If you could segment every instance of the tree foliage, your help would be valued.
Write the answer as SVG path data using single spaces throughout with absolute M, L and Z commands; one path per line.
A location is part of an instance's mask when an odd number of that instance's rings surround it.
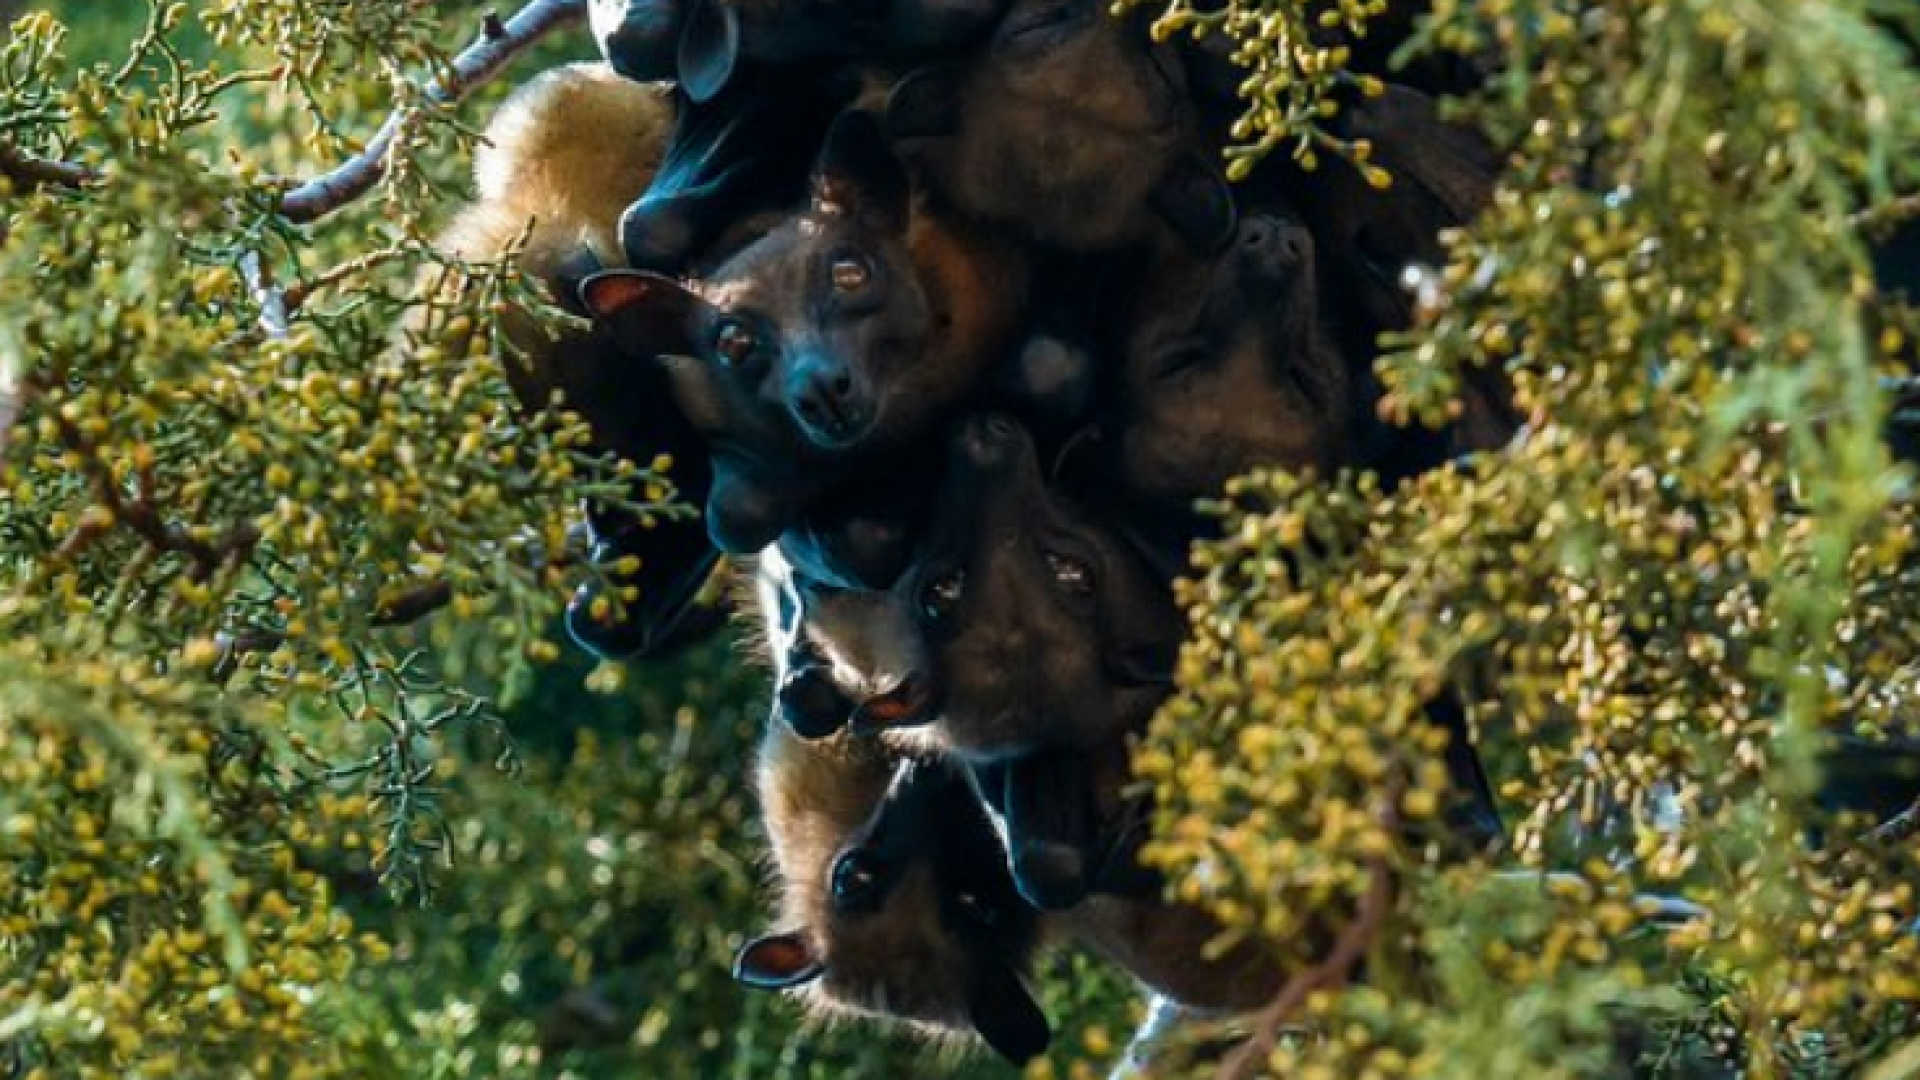
M 1351 972 L 1331 971 L 1281 1018 L 1331 1033 L 1285 1045 L 1273 1058 L 1275 1076 L 1614 1075 L 1620 1011 L 1645 1011 L 1662 1034 L 1644 1048 L 1657 1073 L 1700 1058 L 1699 1032 L 1724 1028 L 1723 1068 L 1760 1076 L 1853 1074 L 1914 1022 L 1916 850 L 1827 812 L 1847 756 L 1913 753 L 1915 551 L 1909 475 L 1887 459 L 1882 376 L 1901 374 L 1907 318 L 1873 293 L 1864 234 L 1876 209 L 1920 180 L 1920 114 L 1899 105 L 1919 91 L 1910 63 L 1861 5 L 1669 3 L 1575 10 L 1560 4 L 1439 4 L 1425 35 L 1443 48 L 1500 55 L 1506 72 L 1466 108 L 1514 157 L 1496 205 L 1453 242 L 1451 264 L 1424 281 L 1425 322 L 1380 363 L 1391 410 L 1434 421 L 1474 368 L 1504 371 L 1530 424 L 1513 446 L 1383 493 L 1364 478 L 1248 477 L 1227 499 L 1227 540 L 1201 553 L 1185 596 L 1195 621 L 1178 699 L 1161 714 L 1138 763 L 1161 797 L 1157 858 L 1195 899 L 1309 967 L 1326 938 L 1308 933 L 1325 912 L 1383 907 L 1366 951 L 1367 987 L 1334 993 Z M 1513 830 L 1511 850 L 1488 864 L 1441 862 L 1411 826 L 1442 806 L 1446 775 L 1434 768 L 1420 708 L 1450 686 L 1468 700 Z M 1705 913 L 1665 932 L 1643 918 L 1648 894 L 1682 895 Z M 1500 870 L 1575 872 L 1524 890 Z
M 465 187 L 471 129 L 421 86 L 452 62 L 445 44 L 486 28 L 480 6 L 239 3 L 87 10 L 78 40 L 47 11 L 24 16 L 0 46 L 0 228 L 0 387 L 20 418 L 5 434 L 0 706 L 0 1075 L 541 1076 L 894 1076 L 918 1067 L 919 1047 L 854 1031 L 807 1035 L 784 1002 L 740 994 L 726 972 L 733 948 L 765 917 L 745 764 L 765 707 L 756 666 L 724 648 L 633 675 L 561 664 L 556 613 L 585 566 L 566 529 L 582 497 L 629 500 L 639 475 L 647 513 L 684 513 L 661 466 L 585 457 L 577 421 L 517 409 L 505 378 L 517 360 L 494 329 L 503 313 L 553 314 L 501 265 L 454 265 L 430 247 L 435 228 Z M 349 159 L 398 105 L 392 146 L 370 194 L 311 224 L 286 209 L 287 192 Z M 535 49 L 522 68 L 591 54 L 583 34 Z M 1095 974 L 1075 995 L 1113 1012 L 1115 981 Z M 1127 1019 L 1116 1013 L 1101 1039 L 1117 1044 Z M 963 1076 L 980 1064 L 954 1055 L 945 1070 Z
M 42 11 L 0 38 L 0 417 L 0 651 L 0 1075 L 580 1075 L 854 1077 L 929 1073 L 912 1044 L 801 1028 L 783 1002 L 737 994 L 723 964 L 762 911 L 744 768 L 766 691 L 734 649 L 628 670 L 558 663 L 553 614 L 587 566 L 566 528 L 579 499 L 646 491 L 642 513 L 676 514 L 670 463 L 594 460 L 569 415 L 516 409 L 500 316 L 541 304 L 503 265 L 458 265 L 431 251 L 433 229 L 463 185 L 474 115 L 424 88 L 484 22 L 480 6 L 214 0 L 147 7 L 116 39 L 90 5 L 84 43 Z M 1389 409 L 1407 423 L 1443 418 L 1463 380 L 1501 371 L 1531 422 L 1517 443 L 1383 492 L 1369 477 L 1252 475 L 1224 496 L 1225 539 L 1196 552 L 1181 687 L 1138 752 L 1158 799 L 1154 858 L 1180 893 L 1287 958 L 1300 973 L 1224 1066 L 1232 1074 L 1318 1077 L 1917 1076 L 1920 855 L 1912 829 L 1887 828 L 1873 777 L 1916 752 L 1919 560 L 1910 474 L 1890 461 L 1881 433 L 1920 320 L 1873 291 L 1866 244 L 1920 188 L 1920 79 L 1870 0 L 1439 1 L 1415 44 L 1490 60 L 1503 73 L 1460 107 L 1511 153 L 1497 202 L 1419 282 L 1422 322 L 1381 359 Z M 1342 95 L 1371 92 L 1329 32 L 1360 41 L 1387 1 L 1236 0 L 1219 10 L 1172 3 L 1157 32 L 1231 35 L 1249 75 L 1241 154 L 1372 156 L 1328 122 Z M 1442 692 L 1464 701 L 1492 765 L 1512 842 L 1470 861 L 1429 841 L 1447 794 L 1421 708 Z M 1113 976 L 1064 956 L 1050 980 L 1075 1032 L 1033 1076 L 1093 1076 L 1110 1063 L 1136 1011 Z M 289 213 L 287 192 L 349 157 L 400 108 L 371 194 L 336 211 Z M 580 34 L 520 64 L 587 53 Z

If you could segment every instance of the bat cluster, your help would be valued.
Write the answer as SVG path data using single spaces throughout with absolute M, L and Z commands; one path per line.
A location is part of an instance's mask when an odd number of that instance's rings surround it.
M 662 643 L 722 555 L 750 556 L 777 687 L 755 774 L 783 894 L 777 928 L 741 949 L 735 974 L 751 987 L 804 988 L 822 1004 L 977 1036 L 1013 1061 L 1044 1050 L 1049 1024 L 1028 988 L 1031 959 L 1051 939 L 1084 942 L 1172 1001 L 1200 1009 L 1246 1010 L 1272 997 L 1288 976 L 1252 944 L 1209 953 L 1219 928 L 1203 913 L 1163 900 L 1163 882 L 1137 863 L 1148 808 L 1129 785 L 1129 745 L 1169 693 L 1184 626 L 1170 583 L 1209 526 L 1193 505 L 1251 468 L 1372 468 L 1390 481 L 1506 439 L 1515 426 L 1499 384 L 1472 386 L 1459 423 L 1446 432 L 1392 428 L 1376 419 L 1375 340 L 1412 320 L 1405 267 L 1440 262 L 1439 231 L 1464 221 L 1489 198 L 1499 157 L 1479 134 L 1440 119 L 1433 98 L 1477 77 L 1465 59 L 1441 56 L 1386 76 L 1395 25 L 1351 44 L 1355 67 L 1388 77 L 1383 94 L 1352 94 L 1334 123 L 1394 177 L 1384 190 L 1343 160 L 1307 172 L 1277 158 L 1233 185 L 1218 168 L 1242 75 L 1210 44 L 1162 42 L 1097 0 L 595 0 L 593 24 L 608 65 L 562 68 L 529 82 L 492 122 L 478 199 L 443 238 L 450 252 L 489 256 L 534 221 L 521 263 L 592 324 L 554 339 L 512 326 L 533 358 L 517 389 L 536 402 L 560 390 L 605 447 L 644 462 L 665 451 L 704 521 L 643 523 L 607 505 L 588 508 L 597 559 L 639 555 L 639 569 L 581 589 L 568 615 L 576 639 L 607 656 L 642 653 Z M 1462 843 L 1496 831 L 1472 749 L 1458 733 L 1448 761 L 1460 785 Z M 1458 710 L 1438 700 L 1430 714 L 1459 733 Z

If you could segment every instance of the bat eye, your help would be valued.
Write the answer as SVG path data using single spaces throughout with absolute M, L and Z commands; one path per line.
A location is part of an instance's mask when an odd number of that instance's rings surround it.
M 996 907 L 971 891 L 960 891 L 954 897 L 954 907 L 958 917 L 965 922 L 977 928 L 992 928 L 1000 923 L 1000 912 Z
M 921 596 L 921 610 L 929 620 L 940 621 L 949 616 L 964 594 L 965 580 L 964 571 L 954 570 L 935 579 L 926 585 Z
M 1164 380 L 1177 379 L 1200 368 L 1209 358 L 1209 350 L 1196 343 L 1188 343 L 1169 350 L 1161 356 L 1152 369 L 1154 378 Z
M 1085 561 L 1072 556 L 1049 551 L 1044 553 L 1046 563 L 1056 582 L 1063 590 L 1076 595 L 1091 595 L 1095 584 L 1092 570 Z
M 851 293 L 864 287 L 874 278 L 871 264 L 861 255 L 848 253 L 835 258 L 830 267 L 831 279 L 834 290 L 839 293 Z
M 878 910 L 884 898 L 884 867 L 880 859 L 866 851 L 857 848 L 843 853 L 833 866 L 830 883 L 833 903 L 836 910 L 843 913 L 870 913 Z
M 714 331 L 713 348 L 723 366 L 734 369 L 746 369 L 754 364 L 763 349 L 761 339 L 753 330 L 739 320 L 728 318 L 721 321 Z

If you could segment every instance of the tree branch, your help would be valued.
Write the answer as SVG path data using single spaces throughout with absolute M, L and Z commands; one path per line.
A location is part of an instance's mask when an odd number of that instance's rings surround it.
M 1204 1012 L 1184 1006 L 1170 998 L 1156 994 L 1151 1001 L 1148 1017 L 1137 1030 L 1120 1060 L 1109 1075 L 1107 1080 L 1146 1080 L 1153 1065 L 1153 1060 L 1171 1039 L 1178 1028 L 1190 1019 L 1205 1016 Z
M 369 625 L 375 628 L 391 628 L 409 625 L 447 606 L 453 599 L 452 585 L 441 579 L 428 579 L 381 599 L 369 618 Z M 220 632 L 214 639 L 220 651 L 212 670 L 214 681 L 224 684 L 237 669 L 243 656 L 275 650 L 287 641 L 286 635 L 278 630 L 256 627 L 241 630 Z
M 1384 924 L 1392 906 L 1394 894 L 1393 872 L 1387 855 L 1380 855 L 1367 862 L 1367 887 L 1351 920 L 1341 931 L 1325 960 L 1296 974 L 1255 1018 L 1253 1034 L 1222 1063 L 1216 1080 L 1244 1080 L 1255 1073 L 1272 1052 L 1284 1026 L 1315 991 L 1345 985 Z M 1398 832 L 1399 809 L 1404 783 L 1390 785 L 1384 795 L 1383 823 L 1390 832 Z
M 0 143 L 0 172 L 28 191 L 49 185 L 72 188 L 87 186 L 101 179 L 101 174 L 97 170 L 75 163 L 34 157 L 9 144 Z
M 1920 835 L 1920 798 L 1917 798 L 1908 808 L 1871 830 L 1864 839 L 1869 844 L 1882 847 L 1887 847 L 1899 844 Z
M 436 611 L 450 603 L 453 597 L 452 586 L 444 580 L 432 579 L 421 583 L 399 593 L 382 598 L 372 616 L 373 626 L 397 626 L 410 624 Z
M 1920 191 L 1894 198 L 1884 203 L 1857 212 L 1851 216 L 1850 223 L 1859 228 L 1871 228 L 1891 225 L 1920 215 Z
M 474 89 L 488 82 L 517 55 L 550 32 L 585 20 L 588 0 L 533 0 L 504 23 L 491 14 L 484 22 L 480 40 L 453 58 L 445 74 L 429 83 L 423 94 L 430 103 L 443 106 L 457 103 Z M 294 188 L 282 197 L 278 210 L 283 217 L 297 223 L 309 223 L 336 210 L 369 191 L 384 177 L 391 148 L 413 114 L 403 107 L 390 116 L 363 151 L 334 170 Z
M 78 555 L 115 524 L 124 524 L 156 552 L 183 554 L 189 561 L 188 578 L 196 583 L 206 581 L 218 571 L 246 561 L 261 538 L 258 529 L 249 521 L 236 522 L 217 543 L 197 537 L 190 528 L 167 520 L 155 500 L 157 483 L 149 464 L 135 470 L 135 494 L 130 498 L 123 495 L 110 468 L 101 460 L 97 446 L 79 428 L 76 423 L 56 410 L 50 412 L 65 448 L 80 456 L 97 504 L 111 515 L 107 522 L 84 520 L 63 543 L 59 556 L 70 558 Z

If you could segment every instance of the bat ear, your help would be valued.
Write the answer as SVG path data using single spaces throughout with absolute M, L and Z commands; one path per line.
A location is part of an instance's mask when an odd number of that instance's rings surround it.
M 612 329 L 622 344 L 652 356 L 691 353 L 692 329 L 706 303 L 682 282 L 656 273 L 617 269 L 588 274 L 578 285 L 579 304 L 591 317 Z
M 586 279 L 602 271 L 606 267 L 591 247 L 582 244 L 565 253 L 550 272 L 555 302 L 573 314 L 586 316 L 580 288 Z
M 960 69 L 948 66 L 936 66 L 917 70 L 904 78 L 890 91 L 885 114 L 887 135 L 894 141 L 955 135 L 960 128 Z
M 704 103 L 718 95 L 731 79 L 739 56 L 740 34 L 738 15 L 730 5 L 720 0 L 696 0 L 687 16 L 678 47 L 677 64 L 681 89 L 696 103 Z
M 762 936 L 746 944 L 736 956 L 733 967 L 734 979 L 747 987 L 766 990 L 784 990 L 804 985 L 820 977 L 826 969 L 801 930 Z
M 685 285 L 658 273 L 620 269 L 611 269 L 584 274 L 577 287 L 580 302 L 590 315 L 599 319 L 613 321 L 655 306 L 690 306 L 686 303 L 695 299 Z
M 1149 206 L 1195 253 L 1212 254 L 1222 251 L 1231 243 L 1237 227 L 1237 206 L 1231 187 L 1223 174 L 1202 156 L 1195 154 L 1180 158 L 1171 166 L 1149 195 Z
M 813 177 L 813 200 L 816 211 L 839 215 L 871 214 L 902 230 L 908 218 L 909 182 L 905 169 L 892 152 L 876 114 L 862 110 L 851 110 L 841 114 L 832 124 L 816 162 Z
M 1011 968 L 994 963 L 971 992 L 969 1003 L 969 1017 L 976 1030 L 989 1047 L 1009 1061 L 1022 1065 L 1045 1051 L 1051 1040 L 1050 1024 L 1042 1010 Z

